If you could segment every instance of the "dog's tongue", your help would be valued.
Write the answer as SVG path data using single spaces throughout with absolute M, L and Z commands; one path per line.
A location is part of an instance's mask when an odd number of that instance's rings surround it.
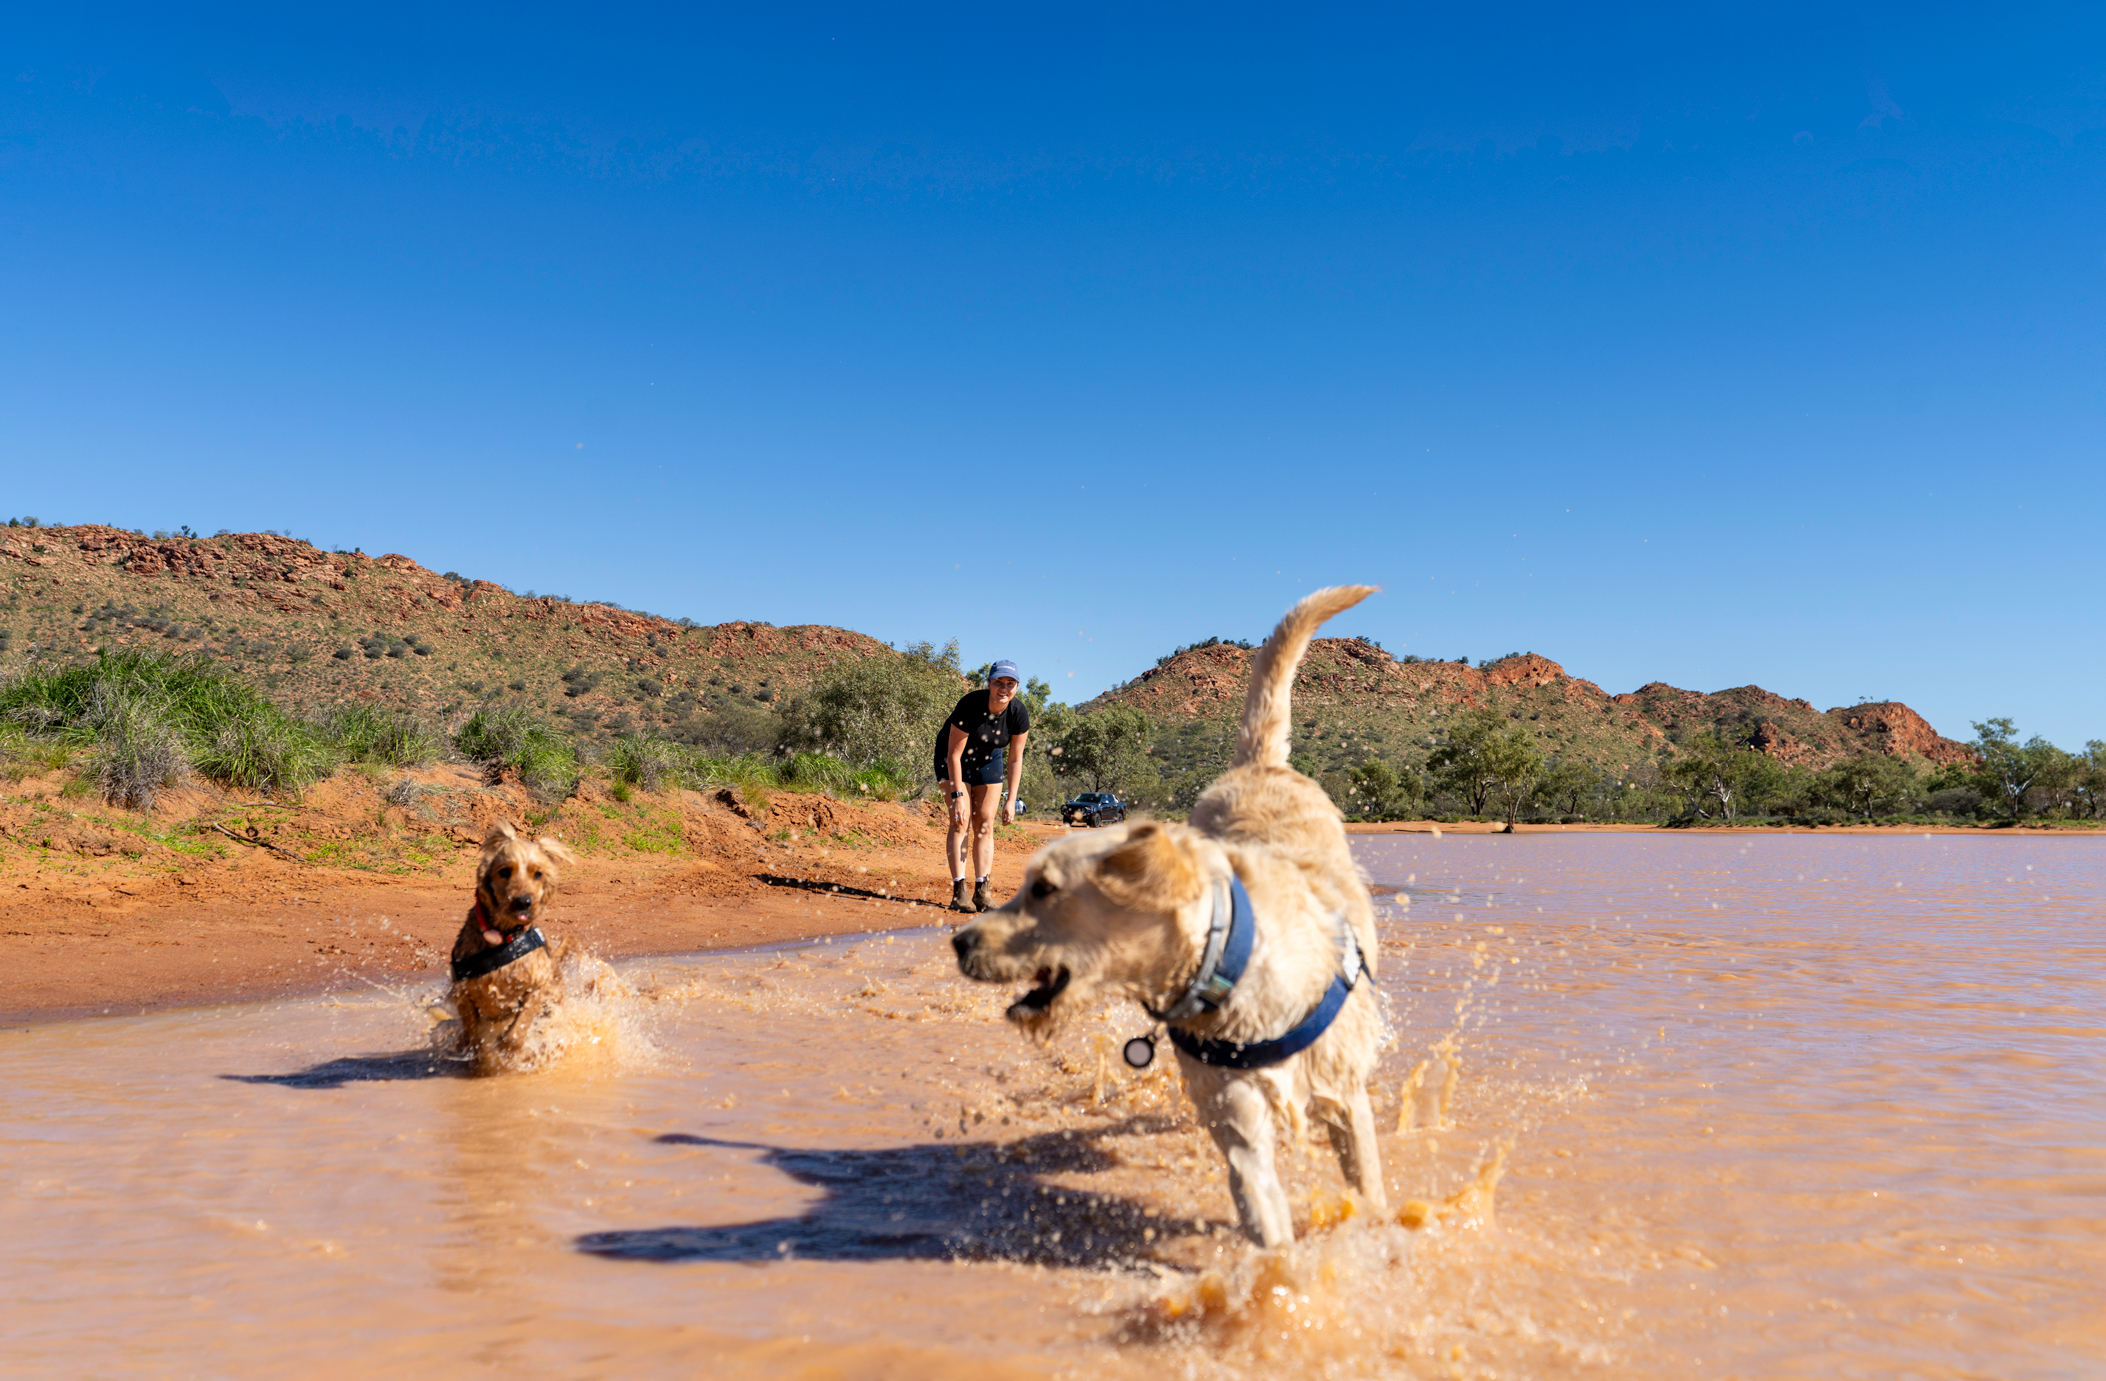
M 504 943 L 502 934 L 494 929 L 485 928 L 482 932 L 483 937 L 490 945 L 498 945 Z

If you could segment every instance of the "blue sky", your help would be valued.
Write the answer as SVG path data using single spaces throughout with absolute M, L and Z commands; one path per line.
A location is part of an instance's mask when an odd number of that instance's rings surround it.
M 2094 9 L 1762 8 L 1267 8 L 1194 8 L 565 10 L 109 9 L 32 17 L 0 38 L 0 508 L 53 520 L 274 530 L 532 588 L 696 618 L 838 623 L 893 641 L 958 638 L 971 661 L 1007 655 L 1080 700 L 1206 635 L 1257 637 L 1300 591 L 1350 579 L 1386 589 L 1336 626 L 1429 657 L 1538 651 L 1615 692 L 1655 679 L 1707 691 L 1754 682 L 1823 706 L 1899 697 L 1951 735 L 1994 713 L 2070 746 L 2106 733 L 2100 602 L 2106 233 L 2106 24 Z

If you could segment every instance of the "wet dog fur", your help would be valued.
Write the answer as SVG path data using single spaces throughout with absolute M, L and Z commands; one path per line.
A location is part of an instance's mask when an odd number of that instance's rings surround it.
M 493 1074 L 518 1066 L 533 1026 L 563 996 L 560 964 L 564 942 L 554 941 L 491 973 L 456 982 L 450 992 L 461 1023 L 463 1047 L 471 1057 L 476 1074 Z M 451 956 L 458 961 L 508 942 L 529 926 L 539 925 L 560 881 L 556 864 L 574 862 L 574 856 L 558 839 L 522 837 L 509 822 L 492 827 L 483 843 L 476 878 L 477 908 L 472 908 L 457 937 Z M 500 935 L 495 943 L 485 936 L 486 928 Z
M 1185 1085 L 1226 1162 L 1243 1230 L 1266 1248 L 1293 1240 L 1290 1206 L 1275 1167 L 1276 1113 L 1299 1131 L 1310 1114 L 1324 1125 L 1344 1176 L 1373 1211 L 1387 1208 L 1367 1084 L 1385 1035 L 1373 977 L 1378 957 L 1370 892 L 1347 847 L 1341 814 L 1319 785 L 1287 766 L 1292 678 L 1312 634 L 1326 619 L 1374 593 L 1372 587 L 1348 586 L 1315 591 L 1288 613 L 1255 658 L 1233 765 L 1198 799 L 1186 825 L 1146 822 L 1068 837 L 1038 853 L 1017 896 L 958 931 L 953 940 L 962 972 L 978 981 L 1033 984 L 1006 1012 L 1010 1020 L 1034 1035 L 1103 997 L 1126 997 L 1163 1011 L 1176 1003 L 1201 964 L 1211 890 L 1234 873 L 1250 895 L 1256 919 L 1255 945 L 1245 974 L 1221 1009 L 1178 1024 L 1195 1037 L 1250 1042 L 1277 1037 L 1313 1010 L 1342 961 L 1338 924 L 1351 925 L 1368 971 L 1332 1025 L 1311 1047 L 1278 1065 L 1250 1071 L 1214 1067 L 1177 1052 Z

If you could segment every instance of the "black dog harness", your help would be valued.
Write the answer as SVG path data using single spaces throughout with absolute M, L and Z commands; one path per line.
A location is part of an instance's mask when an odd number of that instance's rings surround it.
M 1170 1025 L 1169 1038 L 1181 1051 L 1204 1064 L 1225 1068 L 1256 1069 L 1280 1063 L 1314 1044 L 1338 1016 L 1363 970 L 1362 955 L 1350 924 L 1341 913 L 1338 918 L 1343 952 L 1342 973 L 1334 975 L 1315 1008 L 1300 1022 L 1281 1035 L 1268 1040 L 1249 1043 L 1198 1038 Z M 1176 1023 L 1219 1008 L 1227 1000 L 1249 964 L 1255 935 L 1254 910 L 1241 880 L 1232 876 L 1227 886 L 1215 890 L 1208 937 L 1198 972 L 1179 1001 L 1164 1011 L 1147 1010 L 1161 1022 Z M 1137 1063 L 1130 1052 L 1128 1063 Z
M 521 959 L 534 951 L 545 947 L 545 940 L 536 927 L 530 925 L 500 945 L 451 962 L 452 979 L 456 982 L 487 975 Z M 482 913 L 482 906 L 478 903 L 477 914 Z

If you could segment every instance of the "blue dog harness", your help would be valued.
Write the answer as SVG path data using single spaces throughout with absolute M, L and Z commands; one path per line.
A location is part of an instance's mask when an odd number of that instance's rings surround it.
M 535 950 L 544 948 L 545 942 L 537 927 L 528 926 L 503 944 L 454 961 L 451 965 L 452 979 L 457 982 L 486 975 L 517 961 Z
M 1223 1068 L 1256 1069 L 1280 1063 L 1310 1047 L 1336 1019 L 1363 970 L 1361 951 L 1349 922 L 1339 916 L 1344 954 L 1341 973 L 1334 975 L 1314 1010 L 1290 1030 L 1269 1040 L 1248 1043 L 1193 1037 L 1171 1024 L 1168 1035 L 1177 1048 L 1202 1063 Z M 1241 880 L 1232 876 L 1226 889 L 1216 890 L 1207 940 L 1199 970 L 1179 1001 L 1164 1011 L 1147 1010 L 1160 1021 L 1173 1024 L 1220 1008 L 1246 970 L 1254 943 L 1255 921 L 1252 905 Z

